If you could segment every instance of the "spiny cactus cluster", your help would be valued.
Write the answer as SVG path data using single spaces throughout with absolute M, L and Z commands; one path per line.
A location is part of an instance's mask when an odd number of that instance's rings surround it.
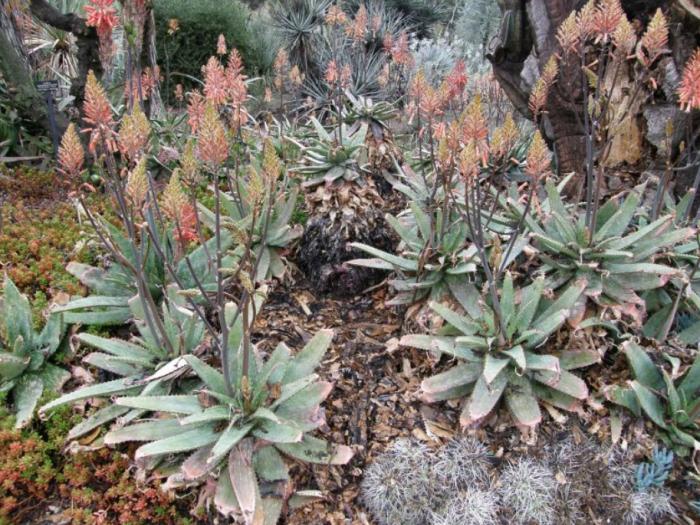
M 651 525 L 674 515 L 669 489 L 654 486 L 641 490 L 636 486 L 635 466 L 628 454 L 615 449 L 607 450 L 590 440 L 567 439 L 542 447 L 540 452 L 506 461 L 497 467 L 486 446 L 471 438 L 453 440 L 436 451 L 415 440 L 398 439 L 367 468 L 361 489 L 362 502 L 379 525 L 495 525 L 505 521 L 521 525 L 585 525 L 590 519 L 590 510 L 605 522 L 626 525 Z

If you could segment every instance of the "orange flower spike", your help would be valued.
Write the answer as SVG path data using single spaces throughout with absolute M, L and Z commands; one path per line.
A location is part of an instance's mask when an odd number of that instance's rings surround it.
M 463 94 L 468 82 L 468 77 L 466 71 L 466 66 L 464 60 L 458 60 L 450 73 L 446 79 L 447 84 L 449 88 L 449 94 L 450 98 L 458 97 Z
M 217 55 L 222 56 L 227 54 L 227 48 L 225 36 L 222 34 L 220 34 L 217 41 L 217 52 L 216 50 Z
M 348 20 L 346 15 L 344 11 L 337 5 L 333 5 L 327 11 L 324 19 L 325 23 L 330 26 L 342 26 L 346 24 Z
M 358 10 L 352 23 L 347 26 L 345 31 L 347 36 L 356 43 L 363 42 L 367 33 L 368 21 L 368 15 L 366 7 L 363 2 Z
M 697 48 L 686 65 L 684 69 L 680 85 L 678 92 L 681 110 L 688 111 L 700 109 L 700 48 Z
M 627 57 L 631 54 L 635 47 L 637 42 L 637 36 L 633 27 L 626 15 L 623 15 L 615 31 L 612 36 L 612 40 L 619 53 L 620 53 L 625 57 Z
M 82 169 L 84 162 L 84 151 L 74 124 L 71 122 L 68 127 L 62 138 L 58 153 L 58 159 L 60 167 L 59 171 L 67 177 L 77 177 Z
M 339 75 L 338 68 L 337 64 L 335 60 L 331 60 L 327 65 L 324 77 L 325 81 L 330 85 L 334 85 L 338 83 L 339 79 Z
M 533 117 L 536 119 L 544 109 L 549 92 L 549 87 L 542 77 L 537 80 L 531 92 L 528 103 L 528 107 L 533 114 Z
M 227 81 L 225 72 L 223 67 L 217 58 L 212 56 L 203 68 L 204 80 L 204 94 L 207 100 L 218 106 L 224 104 L 227 99 Z
M 218 113 L 214 105 L 210 102 L 206 106 L 199 130 L 198 145 L 199 158 L 213 170 L 221 166 L 228 159 L 228 143 L 225 129 L 219 118 Z
M 462 119 L 462 126 L 463 140 L 465 144 L 473 144 L 477 155 L 478 155 L 483 165 L 487 165 L 489 152 L 488 137 L 488 126 L 483 113 L 481 97 L 477 95 L 470 103 L 463 114 Z
M 549 174 L 551 165 L 551 155 L 547 146 L 538 129 L 533 138 L 529 148 L 526 163 L 526 172 L 533 182 L 539 180 L 540 178 Z
M 104 89 L 95 76 L 91 69 L 88 74 L 85 91 L 84 107 L 84 121 L 91 126 L 84 130 L 90 132 L 89 149 L 93 155 L 96 151 L 96 147 L 100 141 L 103 141 L 108 150 L 112 152 L 116 151 L 116 144 L 114 140 L 114 133 L 113 129 L 115 124 L 112 113 L 112 109 Z
M 125 191 L 130 203 L 134 209 L 140 211 L 148 195 L 149 185 L 146 170 L 146 160 L 143 156 L 138 163 L 128 176 Z
M 187 109 L 188 119 L 188 123 L 192 133 L 196 133 L 199 129 L 202 118 L 203 118 L 206 105 L 205 99 L 198 90 L 196 90 L 188 94 L 188 105 Z
M 623 16 L 625 16 L 619 0 L 601 0 L 594 16 L 594 29 L 597 34 L 596 41 L 605 43 L 609 41 L 617 28 Z
M 135 104 L 132 114 L 123 116 L 118 138 L 119 148 L 123 155 L 130 161 L 136 161 L 146 148 L 150 137 L 151 129 L 150 122 L 141 109 L 140 104 Z
M 637 54 L 641 62 L 646 65 L 650 65 L 660 56 L 668 51 L 667 45 L 669 36 L 668 23 L 660 7 L 651 20 L 639 43 Z
M 577 40 L 582 44 L 584 44 L 588 38 L 592 35 L 595 29 L 596 17 L 597 10 L 596 9 L 596 0 L 589 0 L 579 11 L 576 16 L 576 20 Z
M 347 64 L 342 67 L 340 75 L 340 87 L 343 89 L 349 89 L 352 79 L 352 71 L 351 66 Z
M 408 35 L 406 31 L 402 31 L 397 40 L 392 45 L 391 52 L 392 60 L 397 64 L 407 66 L 412 65 L 413 59 L 411 52 L 410 52 Z
M 467 184 L 478 177 L 479 169 L 479 158 L 473 142 L 471 142 L 465 146 L 460 153 L 459 160 L 459 172 Z
M 118 22 L 117 16 L 117 12 L 113 5 L 114 0 L 90 0 L 89 4 L 84 6 L 83 10 L 87 13 L 87 18 L 85 24 L 89 27 L 95 27 L 99 36 L 103 37 L 111 34 L 113 28 L 117 26 Z
M 556 38 L 565 55 L 576 52 L 579 44 L 579 33 L 577 30 L 577 22 L 576 11 L 572 11 L 559 27 L 557 31 Z
M 243 73 L 243 64 L 241 56 L 237 50 L 233 49 L 230 54 L 227 67 L 225 71 L 226 79 L 226 83 L 228 90 L 228 98 L 235 107 L 240 108 L 246 101 L 248 97 L 247 85 L 245 81 L 247 77 Z
M 559 73 L 559 67 L 557 59 L 557 55 L 551 55 L 544 68 L 542 74 L 542 79 L 549 88 L 555 82 Z
M 188 204 L 188 200 L 180 181 L 180 171 L 176 168 L 171 176 L 169 181 L 161 197 L 161 208 L 164 216 L 169 219 L 178 223 L 181 223 L 183 211 Z

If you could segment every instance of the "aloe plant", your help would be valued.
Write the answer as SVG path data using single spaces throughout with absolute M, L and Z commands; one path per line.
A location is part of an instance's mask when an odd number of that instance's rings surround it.
M 294 171 L 310 178 L 303 183 L 303 187 L 313 187 L 323 183 L 330 184 L 339 180 L 355 182 L 363 186 L 363 169 L 360 157 L 360 153 L 365 146 L 365 140 L 368 128 L 366 124 L 350 126 L 341 123 L 333 133 L 329 133 L 318 120 L 312 117 L 311 122 L 315 131 L 315 136 L 310 137 L 308 145 L 302 147 L 302 155 L 303 165 L 296 167 Z
M 423 397 L 429 402 L 465 398 L 460 420 L 463 426 L 477 424 L 490 414 L 501 398 L 505 398 L 506 404 L 516 423 L 530 427 L 536 426 L 541 420 L 539 401 L 567 410 L 573 410 L 589 395 L 586 383 L 570 371 L 597 363 L 600 357 L 596 351 L 561 351 L 554 353 L 543 353 L 543 345 L 563 324 L 586 287 L 585 281 L 577 281 L 567 286 L 553 302 L 544 299 L 545 281 L 542 276 L 516 294 L 511 275 L 507 272 L 500 293 L 500 306 L 506 332 L 501 334 L 494 310 L 487 305 L 473 302 L 466 315 L 461 315 L 438 303 L 431 303 L 431 308 L 446 321 L 448 327 L 439 335 L 405 335 L 400 341 L 401 345 L 444 354 L 458 360 L 458 364 L 446 371 L 425 379 L 422 384 Z
M 324 464 L 346 464 L 354 453 L 346 446 L 335 446 L 308 434 L 323 424 L 324 418 L 320 404 L 330 393 L 332 384 L 318 380 L 314 370 L 323 357 L 333 337 L 332 331 L 322 330 L 295 356 L 283 342 L 265 359 L 254 347 L 254 358 L 249 361 L 248 374 L 243 374 L 243 331 L 240 324 L 229 333 L 230 348 L 238 350 L 229 362 L 233 393 L 227 387 L 224 375 L 192 354 L 181 358 L 201 382 L 202 386 L 184 395 L 129 396 L 116 398 L 115 405 L 131 410 L 157 412 L 160 417 L 136 421 L 105 435 L 105 443 L 143 442 L 135 454 L 137 460 L 155 462 L 166 459 L 177 468 L 167 481 L 169 486 L 189 485 L 213 479 L 216 487 L 213 501 L 224 516 L 242 517 L 245 523 L 276 523 L 285 500 L 292 491 L 285 456 L 299 461 Z M 301 491 L 288 502 L 292 506 L 319 495 L 316 491 Z M 226 317 L 233 318 L 237 309 L 230 303 Z
M 680 452 L 687 452 L 688 449 L 695 450 L 700 446 L 700 398 L 697 394 L 700 390 L 700 360 L 696 357 L 692 366 L 679 376 L 678 371 L 680 364 L 677 358 L 666 356 L 672 368 L 671 373 L 653 362 L 646 350 L 633 341 L 624 342 L 622 349 L 628 361 L 633 377 L 626 387 L 616 387 L 609 392 L 611 401 L 627 409 L 638 417 L 645 416 L 661 431 L 662 440 Z
M 4 329 L 0 337 L 0 393 L 10 393 L 13 399 L 16 416 L 16 428 L 25 427 L 32 419 L 36 405 L 44 392 L 58 392 L 70 376 L 68 372 L 49 362 L 50 357 L 58 350 L 65 335 L 66 326 L 60 314 L 50 314 L 43 329 L 39 332 L 34 329 L 30 305 L 26 296 L 22 295 L 10 279 L 5 278 L 3 301 L 0 305 L 0 314 L 4 320 Z
M 402 240 L 395 255 L 362 243 L 353 243 L 349 245 L 374 257 L 371 258 L 350 260 L 348 264 L 396 272 L 398 276 L 389 282 L 397 293 L 388 303 L 392 305 L 409 304 L 425 299 L 441 301 L 451 294 L 459 301 L 469 294 L 470 284 L 467 276 L 471 275 L 474 282 L 478 266 L 477 250 L 469 243 L 468 227 L 454 214 L 446 219 L 443 215 L 443 209 L 437 209 L 432 213 L 436 232 L 431 229 L 431 221 L 427 211 L 416 201 L 410 203 L 410 208 L 398 217 L 387 214 L 385 220 Z M 432 250 L 425 249 L 434 243 Z M 437 232 L 444 232 L 441 236 Z
M 635 225 L 634 219 L 640 205 L 644 186 L 636 188 L 619 204 L 616 199 L 611 199 L 598 209 L 595 222 L 596 226 L 595 232 L 588 232 L 585 213 L 577 208 L 567 208 L 562 201 L 559 191 L 552 183 L 546 183 L 549 213 L 539 221 L 531 217 L 525 218 L 534 245 L 539 251 L 538 255 L 543 264 L 542 270 L 548 275 L 548 285 L 555 290 L 575 280 L 584 279 L 588 282 L 584 295 L 603 307 L 608 307 L 641 323 L 646 310 L 644 301 L 637 293 L 662 287 L 673 277 L 682 277 L 683 273 L 677 268 L 655 262 L 655 258 L 665 250 L 686 240 L 694 233 L 691 228 L 673 228 L 673 217 L 668 215 L 642 226 Z
M 75 336 L 79 342 L 95 350 L 83 357 L 83 362 L 117 378 L 83 387 L 64 395 L 42 407 L 40 412 L 45 413 L 56 407 L 88 398 L 98 398 L 109 399 L 115 395 L 144 396 L 171 393 L 178 388 L 177 381 L 186 371 L 186 363 L 182 357 L 192 354 L 202 343 L 204 334 L 204 325 L 201 319 L 186 307 L 185 300 L 177 291 L 175 285 L 168 287 L 168 300 L 161 305 L 162 317 L 160 321 L 169 340 L 163 342 L 145 320 L 145 313 L 137 298 L 130 299 L 129 304 L 138 334 L 130 340 L 115 338 L 106 338 L 83 332 Z M 109 403 L 73 428 L 67 436 L 68 440 L 76 439 L 119 418 L 123 423 L 142 416 L 145 412 Z
M 115 260 L 107 269 L 74 262 L 68 263 L 67 270 L 92 292 L 88 297 L 76 299 L 54 311 L 64 313 L 64 321 L 68 324 L 97 325 L 106 326 L 126 324 L 133 316 L 129 303 L 138 293 L 135 276 L 129 268 Z M 200 246 L 176 263 L 175 272 L 184 288 L 195 288 L 196 282 L 188 266 L 192 266 L 194 273 L 206 290 L 213 290 L 215 286 L 215 275 L 209 262 L 207 249 L 212 250 L 213 240 L 209 240 L 206 247 Z M 144 263 L 144 272 L 152 295 L 155 301 L 161 301 L 163 297 L 163 289 L 171 282 L 163 260 L 159 255 L 148 236 L 144 236 L 144 244 L 135 249 L 140 250 Z M 117 228 L 106 221 L 102 221 L 102 227 L 109 233 L 110 241 L 133 267 L 137 267 L 137 257 L 128 237 Z M 234 240 L 228 235 L 224 240 L 223 248 L 228 249 Z M 173 245 L 170 238 L 168 242 Z
M 297 187 L 287 191 L 286 185 L 280 185 L 273 198 L 266 202 L 262 210 L 253 210 L 248 197 L 248 188 L 241 186 L 238 198 L 234 198 L 230 193 L 221 193 L 222 226 L 234 232 L 243 232 L 252 229 L 253 239 L 252 249 L 259 261 L 256 273 L 256 281 L 262 281 L 272 278 L 282 279 L 287 267 L 284 257 L 284 253 L 296 239 L 300 238 L 303 233 L 303 226 L 289 224 L 296 206 L 299 192 Z M 216 223 L 216 213 L 199 204 L 203 224 L 214 231 Z M 233 257 L 239 259 L 244 249 L 243 243 L 239 243 L 233 252 Z

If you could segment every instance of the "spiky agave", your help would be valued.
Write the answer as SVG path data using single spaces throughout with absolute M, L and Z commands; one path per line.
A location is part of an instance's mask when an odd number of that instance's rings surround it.
M 507 273 L 500 294 L 501 311 L 507 332 L 501 333 L 493 310 L 486 304 L 472 303 L 466 315 L 461 315 L 437 303 L 432 303 L 430 307 L 448 323 L 443 335 L 406 335 L 400 341 L 402 345 L 444 354 L 457 359 L 459 364 L 446 371 L 424 380 L 422 384 L 423 397 L 428 401 L 433 402 L 466 397 L 460 419 L 463 426 L 477 424 L 490 414 L 501 398 L 505 398 L 506 404 L 516 423 L 530 427 L 536 426 L 541 420 L 539 401 L 567 410 L 573 410 L 589 395 L 585 382 L 569 371 L 592 364 L 600 360 L 596 351 L 563 351 L 555 353 L 545 353 L 541 350 L 547 339 L 561 327 L 586 287 L 585 280 L 569 284 L 553 302 L 544 300 L 545 279 L 540 277 L 516 295 L 511 275 Z
M 156 413 L 159 417 L 136 421 L 105 435 L 105 443 L 143 442 L 135 454 L 136 460 L 150 467 L 163 463 L 171 468 L 168 486 L 175 487 L 213 480 L 215 487 L 213 499 L 218 511 L 227 516 L 242 517 L 245 523 L 276 523 L 284 502 L 293 491 L 285 456 L 299 461 L 326 464 L 346 464 L 354 454 L 347 446 L 333 445 L 308 434 L 323 424 L 324 418 L 320 404 L 330 393 L 333 385 L 319 380 L 314 370 L 323 357 L 333 337 L 332 331 L 322 330 L 295 356 L 283 342 L 265 359 L 253 346 L 254 358 L 250 360 L 247 374 L 243 370 L 242 330 L 239 324 L 230 334 L 230 347 L 238 350 L 230 361 L 231 385 L 227 384 L 224 374 L 193 355 L 183 356 L 189 370 L 200 380 L 201 386 L 184 395 L 121 397 L 116 399 L 116 405 Z M 301 491 L 288 503 L 292 506 L 320 495 L 315 491 Z M 236 307 L 229 304 L 227 317 L 236 317 Z
M 41 332 L 37 332 L 34 328 L 31 309 L 27 297 L 22 295 L 10 279 L 6 277 L 3 297 L 0 306 L 0 314 L 4 320 L 4 333 L 0 335 L 0 393 L 10 393 L 13 399 L 16 416 L 16 428 L 26 426 L 32 419 L 37 403 L 44 392 L 57 392 L 70 376 L 68 372 L 49 362 L 50 357 L 58 350 L 64 337 L 66 327 L 60 314 L 50 314 Z

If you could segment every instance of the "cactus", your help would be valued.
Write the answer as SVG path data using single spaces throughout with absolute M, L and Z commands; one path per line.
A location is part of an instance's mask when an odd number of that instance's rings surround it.
M 529 458 L 520 458 L 507 466 L 501 474 L 499 493 L 503 504 L 512 514 L 512 520 L 519 524 L 527 524 L 532 522 L 542 525 L 547 525 L 555 523 L 555 498 L 557 482 L 551 470 L 543 464 Z

